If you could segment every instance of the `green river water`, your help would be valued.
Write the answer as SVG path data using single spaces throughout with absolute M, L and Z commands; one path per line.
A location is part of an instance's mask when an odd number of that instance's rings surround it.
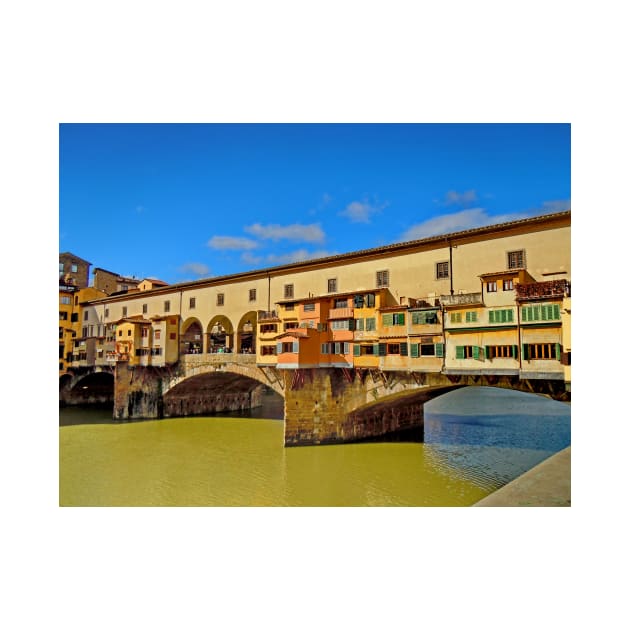
M 525 471 L 570 443 L 570 411 L 568 406 L 529 395 L 487 388 L 469 392 L 462 390 L 444 397 L 440 415 L 425 414 L 425 443 L 385 442 L 284 448 L 282 420 L 232 417 L 193 417 L 124 423 L 111 423 L 111 410 L 68 408 L 60 410 L 59 449 L 60 506 L 470 506 Z

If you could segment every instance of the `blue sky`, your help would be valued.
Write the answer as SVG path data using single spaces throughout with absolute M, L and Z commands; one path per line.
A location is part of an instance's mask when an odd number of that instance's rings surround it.
M 61 124 L 60 129 L 60 184 L 59 251 L 71 251 L 98 267 L 141 278 L 156 277 L 172 283 L 278 265 L 567 209 L 570 205 L 570 124 Z

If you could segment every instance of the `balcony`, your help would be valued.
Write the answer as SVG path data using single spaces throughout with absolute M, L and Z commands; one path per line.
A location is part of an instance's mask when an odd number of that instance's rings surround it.
M 570 297 L 570 281 L 564 279 L 522 284 L 515 284 L 516 300 L 521 301 L 554 298 Z
M 483 304 L 481 291 L 474 293 L 465 293 L 450 295 L 444 295 L 440 296 L 440 302 L 444 307 L 455 306 L 477 305 L 481 305 Z
M 354 317 L 354 308 L 350 307 L 344 308 L 338 308 L 330 309 L 328 317 L 330 319 L 350 319 Z

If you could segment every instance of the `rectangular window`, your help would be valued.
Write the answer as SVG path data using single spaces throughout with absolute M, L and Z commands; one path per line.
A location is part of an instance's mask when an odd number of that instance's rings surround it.
M 288 311 L 293 311 L 295 307 L 295 304 L 293 303 L 288 303 L 284 305 L 285 310 Z
M 355 322 L 355 330 L 358 331 L 363 331 L 364 329 L 364 319 L 360 318 L 362 319 L 356 319 Z
M 249 292 L 249 302 L 253 302 L 256 301 L 257 297 L 257 290 L 255 289 L 250 289 Z
M 338 279 L 334 278 L 332 279 L 328 279 L 327 283 L 328 285 L 328 293 L 333 293 L 337 292 L 337 280 Z
M 68 313 L 64 311 L 59 311 L 59 320 L 60 320 L 64 321 L 68 319 Z
M 398 355 L 400 354 L 401 344 L 397 343 L 393 343 L 395 344 L 387 344 L 387 354 L 390 355 Z
M 376 318 L 365 318 L 365 330 L 368 331 L 375 331 L 376 329 Z
M 329 354 L 329 344 L 327 343 L 322 343 L 320 348 L 320 352 L 322 355 Z
M 334 307 L 335 309 L 340 308 L 347 308 L 348 306 L 348 302 L 347 298 L 343 298 L 345 299 L 335 299 L 334 302 Z
M 484 360 L 484 349 L 480 347 L 476 346 L 456 346 L 456 359 L 467 359 L 471 358 L 479 360 Z
M 378 346 L 371 344 L 369 345 L 363 345 L 361 346 L 355 345 L 355 348 L 359 348 L 358 355 L 355 349 L 355 356 L 372 356 L 378 353 Z
M 142 312 L 143 314 L 147 314 L 148 310 L 148 306 L 147 304 L 143 304 L 142 307 Z
M 392 326 L 393 324 L 393 314 L 389 313 L 387 313 L 382 315 L 382 325 L 385 327 Z
M 217 306 L 223 306 L 224 304 L 224 294 L 222 293 L 218 293 L 217 296 L 217 303 L 216 301 Z
M 526 322 L 542 320 L 544 321 L 555 320 L 560 320 L 560 308 L 559 304 L 544 304 L 540 305 L 535 305 L 522 307 L 521 314 L 522 321 Z
M 513 290 L 514 286 L 513 281 L 513 279 L 504 279 L 503 282 L 503 291 Z
M 284 324 L 284 330 L 286 331 L 292 329 L 298 328 L 299 325 L 298 322 L 288 322 Z
M 495 281 L 490 281 L 486 283 L 486 288 L 487 292 L 497 292 L 497 282 Z
M 497 345 L 495 346 L 486 346 L 486 356 L 488 359 L 501 358 L 510 358 L 517 359 L 517 345 Z
M 189 309 L 195 309 L 196 307 L 196 297 L 190 297 L 189 300 Z
M 172 340 L 176 340 L 177 336 L 175 332 L 171 332 L 169 335 L 169 339 Z
M 544 343 L 540 344 L 523 344 L 523 350 L 522 355 L 524 360 L 556 360 L 560 361 L 561 357 L 561 345 L 558 343 Z
M 419 311 L 411 313 L 412 321 L 412 325 L 431 324 L 438 324 L 438 313 L 436 309 L 432 311 Z
M 160 340 L 161 336 L 161 331 L 162 330 L 158 329 L 154 331 L 154 339 L 156 340 Z
M 286 299 L 290 299 L 294 297 L 294 285 L 292 284 L 288 284 L 284 285 L 284 298 Z
M 452 312 L 454 313 L 450 313 L 450 322 L 453 323 L 461 323 L 462 321 L 462 313 L 460 312 Z
M 127 336 L 131 336 L 132 332 L 132 330 L 130 329 L 128 329 L 127 334 Z
M 331 330 L 350 330 L 350 320 L 334 320 L 332 321 L 331 322 Z
M 315 310 L 315 303 L 308 303 L 303 306 L 305 312 L 314 312 Z
M 261 347 L 261 355 L 264 356 L 276 355 L 276 346 L 274 345 L 264 345 L 262 346 Z
M 145 326 L 144 325 L 141 329 L 141 337 L 144 338 L 148 338 L 149 334 L 149 328 Z
M 119 329 L 118 332 L 118 336 L 121 337 L 122 337 L 122 335 L 123 331 Z
M 389 287 L 389 270 L 376 271 L 376 285 L 378 288 L 383 287 Z
M 508 269 L 519 269 L 525 267 L 525 250 L 519 250 L 515 251 L 507 252 L 507 259 Z
M 71 272 L 73 273 L 77 273 L 78 271 L 78 266 L 76 263 L 72 263 L 71 266 Z
M 71 322 L 78 322 L 78 313 L 72 313 L 71 316 Z
M 436 354 L 435 344 L 420 344 L 420 356 L 435 356 Z
M 466 312 L 466 322 L 469 323 L 473 323 L 477 322 L 477 312 L 473 311 L 470 311 Z
M 277 331 L 277 324 L 262 324 L 260 327 L 260 332 L 263 333 L 276 333 Z
M 59 272 L 63 272 L 64 270 L 64 264 L 65 263 L 61 262 L 59 264 Z
M 60 299 L 60 303 L 66 305 L 71 305 L 72 301 L 70 297 L 68 296 L 62 296 Z
M 127 308 L 125 305 L 122 309 L 122 317 L 127 317 Z
M 170 312 L 170 300 L 168 300 L 164 302 L 164 312 L 166 313 Z
M 404 325 L 405 323 L 405 314 L 403 313 L 394 313 L 393 316 L 393 325 L 398 326 Z
M 436 279 L 445 279 L 449 278 L 449 262 L 437 262 L 436 265 Z

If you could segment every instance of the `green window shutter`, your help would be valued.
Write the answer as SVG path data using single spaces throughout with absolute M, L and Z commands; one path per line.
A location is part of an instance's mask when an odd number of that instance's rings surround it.
M 513 309 L 508 309 L 506 312 L 507 316 L 506 321 L 509 322 L 513 322 L 514 320 L 514 314 Z
M 411 317 L 412 322 L 411 320 L 412 325 L 417 325 L 422 323 L 421 318 L 421 313 L 417 312 L 412 312 Z
M 518 346 L 516 345 L 512 345 L 512 358 L 517 359 L 518 357 Z
M 378 355 L 381 356 L 386 356 L 386 344 L 384 343 L 379 343 L 378 346 Z
M 540 308 L 538 305 L 533 307 L 533 316 L 534 320 L 539 320 L 541 319 L 540 312 Z
M 360 356 L 360 345 L 358 344 L 354 344 L 353 349 L 353 355 L 356 356 Z
M 377 330 L 376 329 L 376 319 L 374 318 L 366 318 L 366 330 L 371 331 Z
M 527 344 L 522 344 L 521 349 L 521 354 L 522 360 L 529 360 L 528 352 L 528 348 Z
M 464 346 L 456 346 L 456 359 L 464 359 Z
M 437 343 L 435 344 L 435 348 L 436 356 L 439 357 L 443 357 L 444 355 L 444 344 L 442 343 Z
M 398 313 L 398 325 L 405 325 L 405 315 L 404 313 L 400 313 L 399 315 Z
M 452 323 L 461 323 L 461 313 L 451 313 L 450 315 L 450 319 Z
M 410 344 L 410 356 L 413 358 L 418 358 L 419 356 L 419 344 L 415 343 L 411 343 L 413 344 Z
M 479 360 L 480 356 L 479 350 L 481 349 L 477 346 L 473 346 L 472 348 L 472 352 L 473 358 Z
M 558 304 L 554 304 L 553 307 L 553 319 L 559 320 L 560 318 L 560 307 Z
M 489 314 L 489 323 L 495 323 L 495 313 L 494 311 L 490 311 Z
M 485 353 L 485 357 L 489 360 L 490 360 L 494 357 L 491 356 L 490 346 L 485 346 L 484 351 Z
M 293 341 L 293 353 L 298 353 L 299 351 L 299 344 L 296 340 L 294 343 Z
M 377 356 L 379 355 L 379 348 L 380 344 L 378 343 L 374 343 L 373 346 L 373 354 Z
M 276 347 L 277 353 L 277 354 L 281 354 L 282 352 L 282 343 L 277 343 Z
M 348 324 L 348 328 L 350 331 L 354 331 L 355 329 L 355 321 L 354 319 L 350 319 Z
M 555 347 L 556 360 L 560 361 L 561 359 L 561 344 L 556 342 Z
M 521 318 L 523 322 L 525 322 L 529 321 L 527 307 L 522 307 L 521 310 Z
M 400 355 L 403 356 L 408 356 L 408 344 L 405 342 L 404 342 L 400 344 Z
M 465 315 L 465 319 L 467 323 L 469 323 L 473 320 L 471 320 L 472 312 L 468 312 L 468 310 Z
M 383 326 L 392 326 L 393 324 L 393 314 L 389 313 L 391 314 L 383 314 L 382 318 Z
M 355 320 L 355 330 L 359 331 L 363 331 L 364 329 L 364 319 L 362 318 Z
M 544 322 L 545 321 L 548 319 L 548 309 L 547 305 L 541 305 L 541 318 Z

